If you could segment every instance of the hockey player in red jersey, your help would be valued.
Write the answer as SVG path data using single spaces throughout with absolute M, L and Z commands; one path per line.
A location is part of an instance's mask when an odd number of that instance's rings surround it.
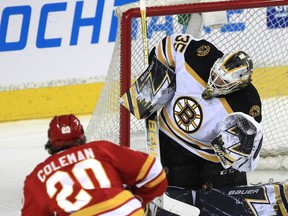
M 81 123 L 73 114 L 68 115 L 56 116 L 51 120 L 48 132 L 48 141 L 44 148 L 52 155 L 43 162 L 38 165 L 27 177 L 25 181 L 23 199 L 22 216 L 47 215 L 55 215 L 59 216 L 70 215 L 77 216 L 100 215 L 130 216 L 143 215 L 143 207 L 149 202 L 155 198 L 162 195 L 166 190 L 167 184 L 166 176 L 160 162 L 156 158 L 143 153 L 126 148 L 107 141 L 96 141 L 87 143 Z

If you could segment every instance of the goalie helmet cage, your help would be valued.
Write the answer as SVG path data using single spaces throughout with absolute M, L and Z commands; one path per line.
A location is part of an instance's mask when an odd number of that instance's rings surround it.
M 288 79 L 288 0 L 244 0 L 205 2 L 191 3 L 191 1 L 175 0 L 155 0 L 147 3 L 146 13 L 148 46 L 150 50 L 164 37 L 172 33 L 184 33 L 190 26 L 189 18 L 191 14 L 202 14 L 206 12 L 226 11 L 228 22 L 219 28 L 203 27 L 200 32 L 200 37 L 212 42 L 225 53 L 237 50 L 243 50 L 251 56 L 254 64 L 253 83 L 257 88 L 262 99 L 262 111 L 263 117 L 262 122 L 265 132 L 259 167 L 277 169 L 288 168 Z M 144 146 L 146 141 L 145 134 L 145 120 L 138 120 L 119 104 L 119 98 L 130 86 L 133 81 L 145 70 L 145 66 L 141 26 L 139 2 L 125 5 L 117 8 L 116 13 L 119 20 L 117 38 L 112 58 L 103 89 L 86 130 L 87 141 L 105 139 L 125 146 L 140 149 L 136 145 Z

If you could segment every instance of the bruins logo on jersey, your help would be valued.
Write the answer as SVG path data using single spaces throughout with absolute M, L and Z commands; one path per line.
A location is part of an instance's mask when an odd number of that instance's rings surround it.
M 253 117 L 256 117 L 260 115 L 260 107 L 258 105 L 254 105 L 254 107 L 253 105 L 249 111 L 249 115 Z
M 197 56 L 201 56 L 202 57 L 207 55 L 210 51 L 210 46 L 208 45 L 204 45 L 200 46 L 197 50 Z
M 175 102 L 173 107 L 175 124 L 176 123 L 180 129 L 187 133 L 193 133 L 197 131 L 200 127 L 202 123 L 203 118 L 203 114 L 202 109 L 198 102 L 194 99 L 189 97 L 179 97 Z

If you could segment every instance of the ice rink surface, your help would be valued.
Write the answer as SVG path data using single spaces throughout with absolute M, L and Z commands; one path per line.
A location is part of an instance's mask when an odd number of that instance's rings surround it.
M 0 216 L 17 216 L 21 215 L 22 190 L 25 177 L 33 170 L 36 165 L 46 159 L 50 155 L 45 151 L 44 146 L 47 141 L 47 132 L 50 120 L 50 119 L 32 120 L 3 123 L 0 124 L 0 182 L 1 187 L 0 204 Z M 78 116 L 85 129 L 89 121 L 90 116 Z
M 47 141 L 47 132 L 49 123 L 51 119 L 30 120 L 2 123 L 0 125 L 0 181 L 1 192 L 0 199 L 0 216 L 17 216 L 21 215 L 21 205 L 23 184 L 26 176 L 33 170 L 36 165 L 45 159 L 50 155 L 44 150 L 44 146 Z M 248 176 L 249 183 L 268 182 L 271 177 L 276 181 L 283 181 L 288 179 L 288 171 L 271 171 L 264 170 L 251 173 Z M 78 116 L 85 129 L 89 122 L 90 116 Z M 139 149 L 143 149 L 143 146 L 139 146 Z

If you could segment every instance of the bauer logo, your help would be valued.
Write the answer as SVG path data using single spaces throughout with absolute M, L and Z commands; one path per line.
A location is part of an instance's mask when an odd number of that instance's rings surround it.
M 269 7 L 267 9 L 267 26 L 269 29 L 284 28 L 288 27 L 288 6 L 286 5 L 287 6 L 283 6 Z

